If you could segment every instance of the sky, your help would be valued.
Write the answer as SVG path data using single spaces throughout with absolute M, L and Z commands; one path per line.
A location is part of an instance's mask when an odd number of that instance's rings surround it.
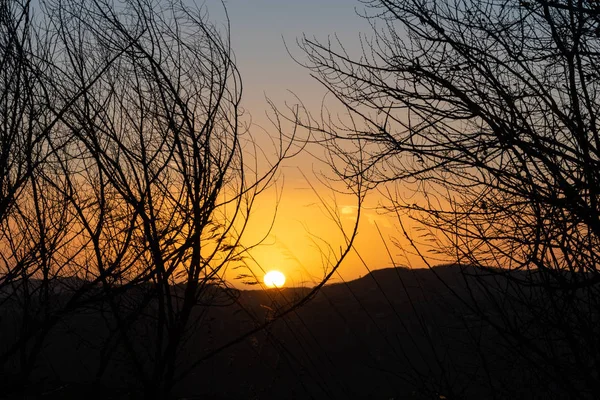
M 303 34 L 323 40 L 335 34 L 351 52 L 359 50 L 359 33 L 370 35 L 370 25 L 358 15 L 365 7 L 357 0 L 226 0 L 225 4 L 231 25 L 231 39 L 237 65 L 241 73 L 243 85 L 243 106 L 251 116 L 256 137 L 274 133 L 266 114 L 269 109 L 266 96 L 278 107 L 296 103 L 295 95 L 313 112 L 318 111 L 323 103 L 332 110 L 342 112 L 331 95 L 300 65 L 289 54 L 302 61 L 303 55 L 296 42 Z M 261 277 L 264 271 L 278 269 L 287 276 L 287 285 L 312 285 L 321 279 L 344 246 L 344 236 L 326 210 L 331 206 L 342 220 L 345 228 L 350 231 L 356 216 L 356 201 L 353 197 L 336 194 L 316 179 L 315 175 L 329 173 L 327 165 L 306 153 L 284 163 L 277 187 L 278 198 L 274 189 L 262 195 L 255 206 L 246 239 L 250 243 L 265 236 L 263 244 L 252 251 L 254 272 Z M 366 274 L 368 270 L 400 265 L 415 267 L 425 266 L 418 258 L 408 255 L 410 248 L 395 220 L 376 210 L 382 199 L 375 193 L 367 197 L 354 250 L 333 277 L 333 282 L 357 278 Z M 208 4 L 213 22 L 224 21 L 218 0 Z M 396 238 L 404 249 L 394 247 L 389 243 Z M 239 271 L 229 270 L 227 277 L 231 280 Z M 308 149 L 318 156 L 320 149 Z M 402 221 L 410 228 L 410 222 Z M 233 283 L 240 288 L 239 282 Z
M 322 87 L 309 76 L 308 72 L 291 58 L 286 48 L 286 43 L 290 52 L 301 60 L 303 55 L 295 43 L 303 34 L 325 40 L 328 35 L 335 34 L 351 45 L 357 45 L 358 32 L 362 31 L 366 32 L 369 28 L 365 21 L 356 14 L 355 7 L 362 6 L 357 0 L 307 0 L 303 1 L 281 0 L 225 0 L 231 23 L 232 43 L 238 65 L 242 72 L 244 81 L 244 94 L 247 105 L 258 118 L 264 107 L 264 94 L 275 100 L 283 100 L 290 90 L 303 99 L 319 101 L 325 93 Z

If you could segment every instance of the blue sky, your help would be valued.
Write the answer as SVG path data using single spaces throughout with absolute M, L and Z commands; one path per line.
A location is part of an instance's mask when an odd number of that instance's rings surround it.
M 337 34 L 345 43 L 357 45 L 358 41 L 358 33 L 368 31 L 369 27 L 355 12 L 356 7 L 362 8 L 362 4 L 356 0 L 226 0 L 226 5 L 231 21 L 232 42 L 238 65 L 243 75 L 245 104 L 253 114 L 264 110 L 264 94 L 277 101 L 289 98 L 286 92 L 290 89 L 310 105 L 320 101 L 325 92 L 316 82 L 309 77 L 308 71 L 294 62 L 286 51 L 284 40 L 293 54 L 301 58 L 302 54 L 295 41 L 303 34 L 325 40 L 328 35 Z

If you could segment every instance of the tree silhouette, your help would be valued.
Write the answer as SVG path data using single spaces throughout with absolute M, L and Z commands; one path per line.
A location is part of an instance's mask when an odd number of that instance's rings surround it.
M 191 359 L 188 343 L 202 329 L 207 308 L 236 303 L 238 294 L 223 278 L 226 269 L 245 265 L 247 251 L 253 246 L 243 239 L 255 198 L 273 183 L 281 161 L 294 154 L 295 138 L 281 136 L 272 140 L 273 149 L 262 149 L 241 121 L 241 79 L 230 48 L 227 25 L 222 30 L 208 21 L 207 11 L 180 1 L 162 1 L 48 0 L 34 3 L 26 0 L 0 4 L 1 127 L 0 132 L 0 315 L 6 323 L 0 350 L 0 363 L 5 384 L 26 387 L 45 347 L 71 338 L 85 349 L 96 351 L 97 361 L 91 361 L 96 380 L 117 364 L 124 363 L 146 398 L 167 398 L 176 383 L 218 349 Z M 259 320 L 250 332 L 220 345 L 222 350 L 270 324 L 277 316 L 266 322 Z M 84 332 L 80 321 L 91 317 L 94 333 Z M 309 298 L 302 298 L 280 313 L 288 313 Z
M 600 193 L 599 74 L 600 25 L 598 3 L 591 1 L 420 1 L 373 0 L 364 2 L 373 37 L 362 36 L 362 54 L 352 55 L 337 41 L 320 42 L 305 36 L 299 43 L 308 61 L 302 63 L 322 82 L 351 113 L 351 123 L 294 115 L 295 120 L 314 131 L 316 139 L 330 150 L 330 162 L 340 177 L 350 183 L 359 178 L 377 185 L 402 226 L 404 218 L 413 218 L 428 229 L 429 250 L 441 251 L 446 259 L 462 266 L 471 289 L 458 294 L 479 320 L 492 327 L 532 384 L 557 398 L 568 394 L 582 399 L 599 397 L 599 288 Z M 501 386 L 489 372 L 480 377 L 501 397 L 518 395 L 520 388 Z M 423 244 L 410 237 L 418 254 L 425 254 Z M 437 393 L 452 393 L 448 386 Z

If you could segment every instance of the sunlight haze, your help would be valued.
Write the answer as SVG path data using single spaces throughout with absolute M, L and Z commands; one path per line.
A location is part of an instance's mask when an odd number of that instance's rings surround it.
M 360 53 L 359 32 L 369 32 L 370 26 L 356 13 L 364 11 L 359 8 L 349 7 L 347 1 L 337 0 L 300 2 L 267 0 L 254 1 L 230 0 L 225 3 L 230 20 L 232 45 L 238 67 L 242 75 L 244 91 L 242 105 L 247 112 L 246 121 L 252 121 L 251 129 L 259 144 L 263 143 L 266 149 L 273 145 L 265 137 L 278 134 L 269 119 L 273 117 L 267 98 L 281 109 L 300 101 L 312 112 L 319 113 L 323 104 L 333 115 L 340 114 L 342 119 L 346 112 L 338 103 L 288 52 L 302 62 L 304 57 L 296 42 L 303 34 L 322 40 L 340 38 L 350 53 Z M 284 163 L 278 185 L 257 198 L 247 237 L 249 244 L 265 236 L 263 244 L 252 250 L 253 260 L 248 261 L 255 274 L 262 276 L 266 270 L 277 266 L 285 273 L 291 286 L 312 286 L 321 280 L 344 246 L 344 237 L 326 209 L 332 206 L 341 217 L 348 231 L 356 217 L 356 200 L 353 196 L 336 193 L 321 183 L 322 175 L 332 176 L 329 166 L 321 161 L 324 157 L 323 149 L 310 145 L 307 151 Z M 385 215 L 379 210 L 381 198 L 374 190 L 367 199 L 355 245 L 355 251 L 351 252 L 330 282 L 355 279 L 375 269 L 399 265 L 414 267 L 424 267 L 422 260 L 414 254 L 402 231 L 397 231 L 396 215 Z M 227 277 L 236 287 L 245 288 L 243 284 L 233 279 L 238 271 L 229 271 Z M 384 246 L 383 239 L 403 244 L 403 248 Z M 339 191 L 347 190 L 340 185 L 329 182 Z M 402 219 L 407 228 L 412 229 L 411 221 Z

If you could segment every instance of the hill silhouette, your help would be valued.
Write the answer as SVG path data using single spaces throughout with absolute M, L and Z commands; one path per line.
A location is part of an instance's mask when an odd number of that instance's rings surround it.
M 288 398 L 441 398 L 458 393 L 464 398 L 491 397 L 487 380 L 492 371 L 501 398 L 503 389 L 508 397 L 517 386 L 521 395 L 540 394 L 531 377 L 516 360 L 492 325 L 499 316 L 494 310 L 504 299 L 489 295 L 495 286 L 501 287 L 511 275 L 483 272 L 471 267 L 448 265 L 427 269 L 391 268 L 373 271 L 357 280 L 325 285 L 309 303 L 257 333 L 203 361 L 191 374 L 180 381 L 174 392 L 182 398 L 238 399 L 243 398 L 271 399 Z M 51 333 L 28 391 L 32 396 L 46 399 L 73 398 L 135 398 L 138 394 L 127 358 L 122 349 L 116 348 L 108 362 L 102 352 L 108 333 L 102 313 L 90 310 L 69 316 L 66 322 Z M 199 322 L 180 351 L 185 355 L 181 367 L 185 368 L 213 351 L 251 330 L 308 293 L 309 288 L 294 288 L 240 291 L 234 302 L 220 287 L 211 288 L 213 299 L 222 297 L 219 306 L 198 305 L 195 317 Z M 483 368 L 482 354 L 495 362 Z M 447 388 L 448 392 L 431 393 L 430 387 Z M 11 387 L 15 398 L 21 395 L 23 388 Z M 487 311 L 484 320 L 474 306 Z M 4 371 L 4 380 L 10 384 L 10 371 Z M 101 362 L 105 362 L 102 373 L 98 373 Z M 519 306 L 505 303 L 506 308 Z

